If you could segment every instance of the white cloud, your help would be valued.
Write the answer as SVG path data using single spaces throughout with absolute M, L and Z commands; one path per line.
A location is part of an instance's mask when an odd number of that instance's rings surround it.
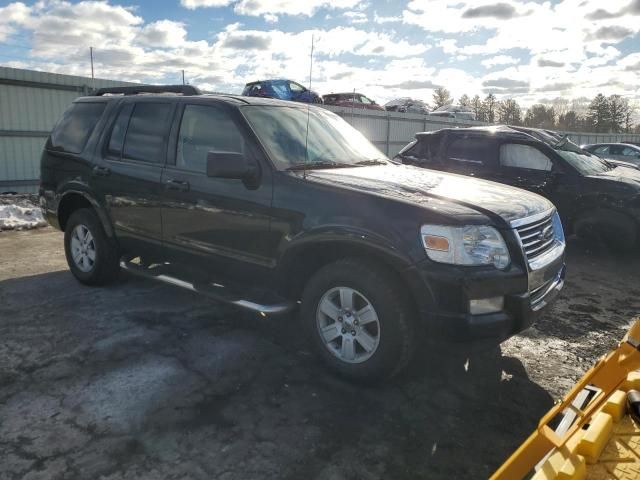
M 28 21 L 31 9 L 23 3 L 18 2 L 10 4 L 4 7 L 0 7 L 0 41 L 4 41 L 10 34 L 14 33 L 16 27 L 22 26 Z
M 222 7 L 230 5 L 234 0 L 180 0 L 181 5 L 189 9 L 193 9 L 207 7 Z
M 264 18 L 266 22 L 270 23 L 274 23 L 278 22 L 279 19 L 277 15 L 266 13 L 268 14 L 265 14 L 263 18 Z
M 511 56 L 505 55 L 498 55 L 490 58 L 485 59 L 481 61 L 481 64 L 486 67 L 489 68 L 499 65 L 503 65 L 516 64 L 520 63 L 520 60 Z
M 145 25 L 137 36 L 137 40 L 142 44 L 154 47 L 168 47 L 177 46 L 184 43 L 187 33 L 184 24 L 180 22 L 176 22 L 168 20 L 162 20 Z
M 255 0 L 240 0 L 235 4 L 234 11 L 239 14 L 253 16 L 261 16 L 266 14 L 295 15 L 313 16 L 319 8 L 344 9 L 350 9 L 355 7 L 359 4 L 359 0 Z M 190 1 L 210 1 L 208 0 L 187 0 Z

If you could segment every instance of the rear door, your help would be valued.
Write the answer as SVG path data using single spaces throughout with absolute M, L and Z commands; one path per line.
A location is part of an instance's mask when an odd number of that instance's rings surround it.
M 490 137 L 471 134 L 465 134 L 461 135 L 451 135 L 446 141 L 445 148 L 441 158 L 446 165 L 446 170 L 452 172 L 480 178 L 493 179 L 496 171 L 498 152 L 498 145 L 496 141 Z
M 111 126 L 107 131 L 103 142 L 102 159 L 101 163 L 95 167 L 93 176 L 94 188 L 102 196 L 107 207 L 117 236 L 124 249 L 139 253 L 148 248 L 160 251 L 162 233 L 161 224 L 161 172 L 166 159 L 167 143 L 174 107 L 173 102 L 149 101 L 140 100 L 135 102 L 122 102 Z
M 257 279 L 273 262 L 273 252 L 270 252 L 269 227 L 272 192 L 271 172 L 265 163 L 260 161 L 260 153 L 250 137 L 237 111 L 222 104 L 187 103 L 181 107 L 180 121 L 175 123 L 171 136 L 170 158 L 162 177 L 163 189 L 163 207 L 162 211 L 164 247 L 170 258 L 207 268 L 235 279 Z M 242 180 L 207 177 L 206 172 L 208 151 L 243 153 L 254 163 L 261 173 L 255 185 Z

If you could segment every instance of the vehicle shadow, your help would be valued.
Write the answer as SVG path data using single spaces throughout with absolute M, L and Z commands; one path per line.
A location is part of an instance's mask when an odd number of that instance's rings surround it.
M 21 460 L 3 462 L 0 472 L 22 476 L 32 470 L 90 478 L 120 478 L 140 476 L 241 479 L 251 478 L 320 479 L 417 479 L 486 478 L 526 437 L 553 402 L 549 395 L 529 378 L 519 358 L 503 356 L 498 348 L 472 357 L 424 355 L 417 359 L 410 374 L 396 381 L 374 387 L 358 386 L 329 374 L 307 347 L 294 316 L 266 319 L 214 304 L 182 290 L 132 278 L 99 290 L 78 285 L 67 271 L 0 281 L 0 335 L 3 339 L 0 387 L 0 435 L 5 458 Z

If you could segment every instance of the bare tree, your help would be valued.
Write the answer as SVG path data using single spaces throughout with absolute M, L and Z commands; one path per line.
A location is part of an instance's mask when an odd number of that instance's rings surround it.
M 521 109 L 519 105 L 516 100 L 512 99 L 507 99 L 499 103 L 498 108 L 498 119 L 499 123 L 514 125 L 521 125 Z
M 433 97 L 433 106 L 434 110 L 444 106 L 453 104 L 453 99 L 450 93 L 445 87 L 440 87 L 434 90 Z
M 494 123 L 495 119 L 496 107 L 497 101 L 495 95 L 489 93 L 485 98 L 483 102 L 483 109 L 485 113 L 485 121 L 490 123 Z
M 475 95 L 471 101 L 470 107 L 474 114 L 475 119 L 478 121 L 485 121 L 485 116 L 484 112 L 483 103 L 479 96 Z
M 625 121 L 629 107 L 628 100 L 618 95 L 612 95 L 607 98 L 609 117 L 609 131 L 616 133 L 622 132 L 625 127 Z
M 471 106 L 471 99 L 468 95 L 464 94 L 459 98 L 458 103 L 460 107 L 470 108 Z

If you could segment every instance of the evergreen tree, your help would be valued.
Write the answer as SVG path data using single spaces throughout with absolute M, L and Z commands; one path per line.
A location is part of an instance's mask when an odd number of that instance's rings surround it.
M 471 107 L 471 100 L 469 96 L 465 94 L 463 94 L 459 99 L 458 103 L 460 107 L 469 108 Z
M 610 120 L 609 103 L 604 95 L 599 94 L 590 102 L 588 109 L 588 124 L 592 131 L 599 133 L 608 132 L 610 125 Z

